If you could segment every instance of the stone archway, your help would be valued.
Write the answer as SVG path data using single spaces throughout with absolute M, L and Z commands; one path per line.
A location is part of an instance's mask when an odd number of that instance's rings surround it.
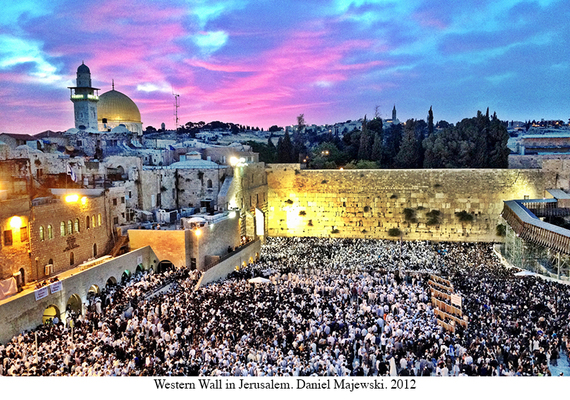
M 87 300 L 88 300 L 100 293 L 100 290 L 98 286 L 96 285 L 92 285 L 89 289 L 87 293 Z
M 53 320 L 56 316 L 59 320 L 61 320 L 61 316 L 60 311 L 58 307 L 54 305 L 49 305 L 44 311 L 44 313 L 42 319 L 42 324 L 45 324 L 49 322 L 53 322 Z
M 143 273 L 144 271 L 142 264 L 138 264 L 136 268 L 135 274 L 137 275 Z
M 157 272 L 159 273 L 167 271 L 173 269 L 173 263 L 167 260 L 162 260 L 164 261 L 159 262 L 157 266 Z
M 121 278 L 121 282 L 123 283 L 127 281 L 131 278 L 131 272 L 127 269 L 123 271 Z
M 111 278 L 110 276 L 106 282 L 106 287 L 113 286 L 117 284 L 117 281 L 115 277 L 111 276 Z
M 74 294 L 69 297 L 66 307 L 66 312 L 74 312 L 76 316 L 77 315 L 81 315 L 82 313 L 82 301 L 79 295 L 75 294 Z

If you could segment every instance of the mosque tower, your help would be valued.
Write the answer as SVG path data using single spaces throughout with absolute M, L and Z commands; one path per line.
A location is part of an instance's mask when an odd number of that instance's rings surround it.
M 69 87 L 71 92 L 70 99 L 74 103 L 75 124 L 75 128 L 82 130 L 91 128 L 98 131 L 97 102 L 99 101 L 98 92 L 95 92 L 100 89 L 92 87 L 90 70 L 83 62 L 77 69 L 76 87 Z
M 392 111 L 392 120 L 395 121 L 396 121 L 397 117 L 396 116 L 396 109 L 395 104 Z

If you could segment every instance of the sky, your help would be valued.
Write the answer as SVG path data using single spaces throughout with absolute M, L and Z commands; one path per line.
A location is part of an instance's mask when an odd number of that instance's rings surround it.
M 179 95 L 179 123 L 217 120 L 258 127 L 295 125 L 301 113 L 307 124 L 324 125 L 378 115 L 388 119 L 395 104 L 399 120 L 426 119 L 429 108 L 433 106 L 434 118 L 454 123 L 488 108 L 504 120 L 561 119 L 567 122 L 570 117 L 570 2 L 566 0 L 291 0 L 111 0 L 31 0 L 3 1 L 0 17 L 0 132 L 35 134 L 46 130 L 63 131 L 75 126 L 69 86 L 75 86 L 76 69 L 83 62 L 90 68 L 93 86 L 100 88 L 99 95 L 109 90 L 114 79 L 115 89 L 129 96 L 140 108 L 143 126 L 175 128 L 175 94 Z

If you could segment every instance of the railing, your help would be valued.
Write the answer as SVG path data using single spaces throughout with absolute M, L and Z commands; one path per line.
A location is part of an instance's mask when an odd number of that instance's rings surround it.
M 570 254 L 570 231 L 566 229 L 542 221 L 532 214 L 529 209 L 518 201 L 505 201 L 504 209 L 501 215 L 511 227 L 517 236 L 525 240 L 551 249 L 566 254 Z

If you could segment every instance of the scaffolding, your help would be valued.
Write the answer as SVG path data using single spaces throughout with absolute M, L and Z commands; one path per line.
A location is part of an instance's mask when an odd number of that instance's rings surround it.
M 505 242 L 501 247 L 501 253 L 506 260 L 515 267 L 542 275 L 557 279 L 570 281 L 570 255 L 555 250 L 545 246 L 522 239 L 512 228 L 509 224 L 505 222 L 506 228 Z

